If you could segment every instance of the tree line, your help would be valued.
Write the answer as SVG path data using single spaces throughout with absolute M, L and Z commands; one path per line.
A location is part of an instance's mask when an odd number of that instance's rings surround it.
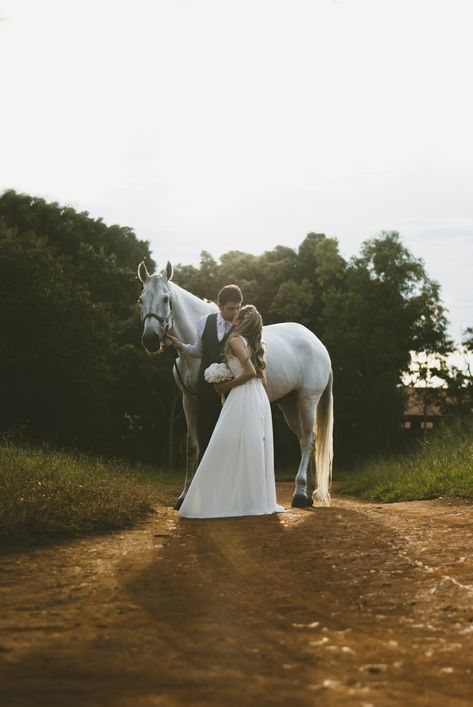
M 172 354 L 148 357 L 141 346 L 141 326 L 137 301 L 141 286 L 136 276 L 137 264 L 145 258 L 149 272 L 155 268 L 148 241 L 138 239 L 132 229 L 115 225 L 109 226 L 85 212 L 8 189 L 0 197 L 0 383 L 2 394 L 0 433 L 4 436 L 152 462 L 160 466 L 183 459 L 185 421 L 171 373 Z M 338 240 L 317 232 L 307 234 L 296 250 L 280 245 L 258 256 L 235 250 L 222 255 L 219 261 L 203 250 L 199 266 L 175 264 L 174 282 L 199 296 L 214 300 L 221 286 L 234 282 L 242 288 L 245 302 L 256 304 L 266 324 L 294 320 L 308 326 L 327 346 L 333 363 L 336 426 L 335 439 L 337 457 L 346 463 L 358 456 L 394 450 L 401 444 L 401 421 L 406 397 L 402 379 L 416 351 L 443 358 L 454 346 L 447 335 L 448 324 L 438 283 L 429 278 L 422 261 L 409 252 L 398 233 L 391 230 L 364 241 L 359 254 L 347 260 L 340 254 Z M 277 433 L 276 457 L 286 465 L 297 455 L 297 444 L 275 410 Z M 463 396 L 471 382 L 457 371 L 456 384 Z

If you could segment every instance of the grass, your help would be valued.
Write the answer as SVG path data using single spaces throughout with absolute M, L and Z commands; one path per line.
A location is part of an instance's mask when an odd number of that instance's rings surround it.
M 276 482 L 294 482 L 296 475 L 298 466 L 298 462 L 294 464 L 294 469 L 275 469 L 275 478 Z
M 0 446 L 0 546 L 21 546 L 43 543 L 131 527 L 152 512 L 154 507 L 160 503 L 170 505 L 174 502 L 183 482 L 182 475 L 159 472 L 149 467 L 128 465 L 124 462 L 99 459 L 80 454 L 49 451 L 5 444 Z
M 454 424 L 446 426 L 426 441 L 419 444 L 416 450 L 404 456 L 374 460 L 345 475 L 337 485 L 337 492 L 356 495 L 367 499 L 388 502 L 428 499 L 444 496 L 454 496 L 473 499 L 473 426 L 470 421 L 457 420 Z
M 0 446 L 0 547 L 22 547 L 128 528 L 145 518 L 159 504 L 171 505 L 182 489 L 183 474 L 158 471 L 149 467 L 95 458 L 84 455 L 16 446 L 6 443 Z M 442 496 L 473 498 L 473 423 L 463 421 L 445 428 L 417 448 L 413 453 L 399 457 L 374 460 L 343 476 L 337 483 L 337 492 L 356 495 L 367 499 L 387 502 L 426 499 Z M 293 476 L 279 470 L 277 480 L 294 480 Z

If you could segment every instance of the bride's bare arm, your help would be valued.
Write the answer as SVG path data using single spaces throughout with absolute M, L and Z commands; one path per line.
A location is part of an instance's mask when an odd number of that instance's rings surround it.
M 256 377 L 256 370 L 249 356 L 248 351 L 243 341 L 240 337 L 235 337 L 231 339 L 229 344 L 233 354 L 238 358 L 243 369 L 242 373 L 234 379 L 216 385 L 215 387 L 218 393 L 224 393 L 235 387 L 245 383 L 252 378 Z

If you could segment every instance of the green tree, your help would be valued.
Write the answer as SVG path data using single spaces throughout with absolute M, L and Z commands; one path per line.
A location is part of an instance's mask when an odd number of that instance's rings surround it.
M 67 441 L 72 445 L 90 448 L 99 442 L 99 430 L 105 438 L 111 421 L 106 406 L 110 393 L 111 376 L 106 354 L 111 335 L 110 317 L 106 304 L 92 303 L 87 288 L 71 282 L 67 276 L 67 260 L 51 253 L 44 238 L 39 238 L 30 232 L 20 239 L 14 229 L 6 230 L 0 226 L 0 297 L 3 304 L 0 310 L 0 325 L 2 332 L 0 343 L 0 384 L 2 391 L 1 426 L 5 429 L 23 429 L 29 436 L 59 443 Z
M 209 299 L 215 301 L 219 287 L 219 266 L 211 254 L 206 251 L 201 251 L 200 262 L 199 267 L 188 265 L 176 264 L 174 267 L 174 279 L 182 287 L 199 297 Z
M 323 337 L 332 356 L 335 373 L 337 416 L 338 420 L 337 437 L 344 442 L 338 447 L 342 454 L 353 453 L 387 451 L 396 443 L 404 406 L 403 373 L 408 369 L 412 352 L 424 350 L 427 342 L 431 351 L 446 351 L 450 345 L 446 331 L 447 322 L 439 296 L 439 286 L 428 278 L 422 261 L 414 257 L 402 243 L 397 232 L 384 233 L 363 243 L 360 257 L 353 258 L 348 265 L 343 290 L 335 290 L 325 297 L 323 321 Z
M 141 286 L 135 275 L 138 262 L 145 258 L 153 271 L 154 266 L 147 243 L 137 239 L 131 229 L 107 225 L 73 209 L 9 190 L 0 196 L 0 324 L 3 330 L 0 345 L 0 381 L 3 405 L 0 416 L 0 432 L 21 430 L 26 437 L 55 444 L 124 455 L 135 455 L 137 448 L 142 458 L 166 463 L 168 456 L 166 420 L 160 405 L 160 396 L 167 397 L 172 362 L 163 357 L 150 359 L 140 345 L 141 327 L 136 302 Z
M 436 376 L 443 381 L 444 385 L 437 400 L 444 415 L 469 416 L 473 411 L 473 374 L 472 365 L 473 343 L 473 328 L 469 327 L 464 331 L 461 343 L 455 350 L 455 354 L 452 358 L 443 357 L 435 372 Z
M 83 212 L 10 190 L 0 196 L 0 382 L 4 404 L 0 414 L 0 431 L 20 429 L 30 438 L 154 461 L 166 465 L 180 452 L 185 424 L 171 374 L 171 356 L 147 357 L 140 344 L 142 328 L 136 303 L 141 286 L 135 275 L 138 262 L 146 258 L 150 272 L 155 270 L 147 242 L 138 240 L 131 229 L 107 225 Z M 203 250 L 199 266 L 176 264 L 174 281 L 199 296 L 215 300 L 220 287 L 233 282 L 241 286 L 246 301 L 256 304 L 265 322 L 298 321 L 312 329 L 327 346 L 335 373 L 336 451 L 338 459 L 390 449 L 397 443 L 404 402 L 402 380 L 412 358 L 421 352 L 430 360 L 444 360 L 453 345 L 446 333 L 447 322 L 438 284 L 427 276 L 423 262 L 411 254 L 396 232 L 383 232 L 363 244 L 360 254 L 347 262 L 340 253 L 338 241 L 320 233 L 308 233 L 297 250 L 281 245 L 256 256 L 233 249 L 218 260 Z M 440 368 L 458 411 L 471 409 L 471 371 Z M 276 415 L 278 448 L 298 448 Z M 473 328 L 465 332 L 464 353 L 473 352 Z
M 305 325 L 310 326 L 312 319 L 312 310 L 314 297 L 311 283 L 304 278 L 300 284 L 293 280 L 287 280 L 280 285 L 269 309 L 269 320 L 274 323 L 279 322 L 294 321 Z

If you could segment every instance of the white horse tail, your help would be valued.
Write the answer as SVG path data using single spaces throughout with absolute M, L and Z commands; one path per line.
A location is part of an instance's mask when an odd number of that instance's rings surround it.
M 332 391 L 333 379 L 333 374 L 331 369 L 328 382 L 319 401 L 316 412 L 316 419 L 314 425 L 314 432 L 316 436 L 315 458 L 317 487 L 313 494 L 314 501 L 327 506 L 331 505 L 330 490 L 332 475 L 333 449 L 333 424 L 334 420 L 333 407 L 333 395 Z

